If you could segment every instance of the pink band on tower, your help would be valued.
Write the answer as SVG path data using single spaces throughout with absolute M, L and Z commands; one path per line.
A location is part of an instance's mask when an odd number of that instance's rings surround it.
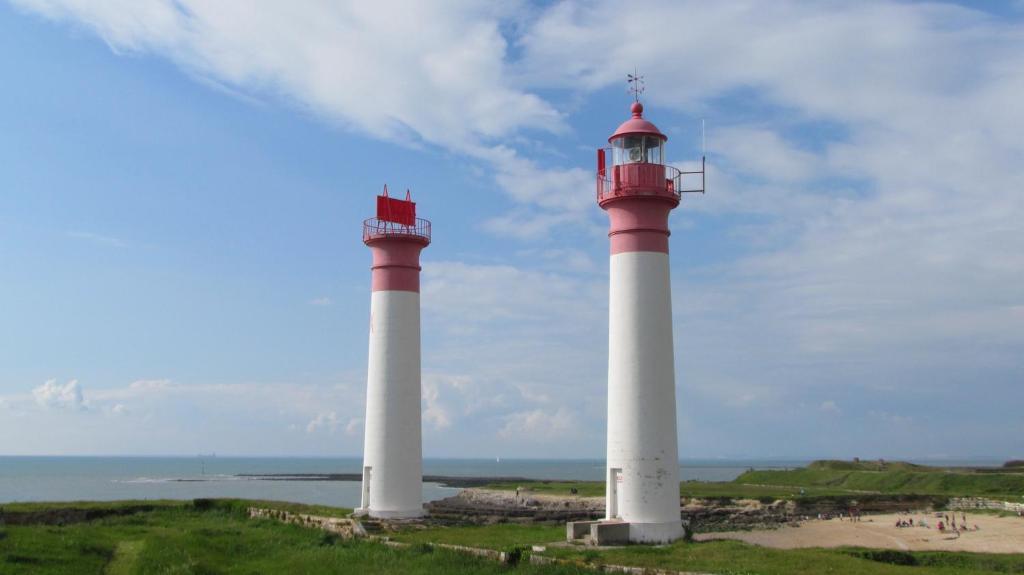
M 653 252 L 668 253 L 669 249 L 668 239 L 670 232 L 668 225 L 669 212 L 675 205 L 659 198 L 649 197 L 622 197 L 606 203 L 603 207 L 610 217 L 610 255 L 632 252 Z
M 401 291 L 420 292 L 419 278 L 421 269 L 419 261 L 420 252 L 428 244 L 415 236 L 405 237 L 380 237 L 367 240 L 366 244 L 371 248 L 373 258 L 371 291 Z

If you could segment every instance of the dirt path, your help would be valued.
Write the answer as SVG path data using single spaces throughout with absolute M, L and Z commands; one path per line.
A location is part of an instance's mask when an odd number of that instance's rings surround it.
M 908 515 L 887 514 L 867 516 L 859 522 L 833 520 L 811 520 L 802 522 L 796 527 L 787 527 L 771 530 L 698 534 L 697 540 L 734 539 L 768 547 L 784 549 L 814 547 L 856 546 L 904 550 L 934 550 L 1003 553 L 1024 553 L 1024 518 L 968 514 L 968 522 L 972 529 L 958 536 L 951 532 L 940 533 L 935 527 L 938 519 L 929 514 L 919 513 Z M 913 517 L 916 525 L 923 518 L 927 520 L 929 528 L 915 527 L 899 528 L 895 526 L 898 519 Z M 979 527 L 978 531 L 972 530 L 975 525 Z
M 141 540 L 135 540 L 133 541 L 121 541 L 116 546 L 113 559 L 108 563 L 104 572 L 107 575 L 125 575 L 132 572 L 132 569 L 142 550 L 145 542 Z

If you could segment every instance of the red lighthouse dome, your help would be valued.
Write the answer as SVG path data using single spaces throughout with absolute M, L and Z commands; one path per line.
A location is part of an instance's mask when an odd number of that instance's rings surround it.
M 644 108 L 641 102 L 634 102 L 631 107 L 631 111 L 632 117 L 621 124 L 609 139 L 609 144 L 613 140 L 620 137 L 628 135 L 633 135 L 637 136 L 648 135 L 654 136 L 664 141 L 668 139 L 654 124 L 642 117 Z
M 643 105 L 638 101 L 631 105 L 631 117 L 620 125 L 609 139 L 610 148 L 599 150 L 597 188 L 598 202 L 603 208 L 609 202 L 626 197 L 661 198 L 675 205 L 679 203 L 680 173 L 676 168 L 664 165 L 664 145 L 668 138 L 651 122 L 643 118 Z M 609 153 L 611 166 L 607 166 Z

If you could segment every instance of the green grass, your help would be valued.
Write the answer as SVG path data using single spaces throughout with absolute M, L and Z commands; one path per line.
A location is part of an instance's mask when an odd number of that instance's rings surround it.
M 40 502 L 21 502 L 0 504 L 0 510 L 8 512 L 37 512 L 72 509 L 77 510 L 112 511 L 136 509 L 186 509 L 195 507 L 244 512 L 250 507 L 254 507 L 333 517 L 346 517 L 352 513 L 351 509 L 328 506 L 264 500 L 222 498 L 218 499 L 175 500 L 136 500 L 100 501 Z
M 193 505 L 191 500 L 121 500 L 117 501 L 79 501 L 57 502 L 24 502 L 0 503 L 0 510 L 14 512 L 34 512 L 51 510 L 56 508 L 65 509 L 98 510 L 112 510 L 142 507 L 167 508 L 180 508 Z
M 200 499 L 194 500 L 198 507 L 207 504 L 202 502 L 208 502 L 211 508 L 238 511 L 245 513 L 249 507 L 253 507 L 329 517 L 347 517 L 352 514 L 353 509 L 321 505 L 296 503 L 269 500 L 231 499 L 223 498 L 219 499 Z
M 736 541 L 711 541 L 699 543 L 680 542 L 662 547 L 630 546 L 601 551 L 582 548 L 550 548 L 542 555 L 570 559 L 584 565 L 612 564 L 667 569 L 700 571 L 723 574 L 778 575 L 814 575 L 825 573 L 852 575 L 975 575 L 999 573 L 1024 573 L 1024 555 L 1011 555 L 929 552 L 907 552 L 859 549 L 809 549 L 779 550 L 760 547 Z
M 139 556 L 145 545 L 145 540 L 128 540 L 118 542 L 114 550 L 113 557 L 107 565 L 105 569 L 105 575 L 130 575 L 134 567 L 138 562 Z
M 381 544 L 362 541 L 346 542 L 322 531 L 273 521 L 248 519 L 236 510 L 228 507 L 202 510 L 180 506 L 129 515 L 116 516 L 62 527 L 40 525 L 5 527 L 0 533 L 0 573 L 14 575 L 31 574 L 165 573 L 224 574 L 277 573 L 351 573 L 408 574 L 449 573 L 458 575 L 474 573 L 489 574 L 507 573 L 510 569 L 495 562 L 422 546 L 406 549 L 395 549 Z M 574 567 L 537 567 L 525 565 L 516 569 L 517 574 L 570 574 L 584 572 Z
M 713 482 L 689 481 L 681 483 L 680 492 L 682 496 L 687 497 L 709 499 L 756 499 L 763 500 L 792 499 L 803 497 L 850 495 L 850 491 L 831 487 L 768 485 L 733 482 Z
M 517 546 L 541 545 L 565 540 L 566 529 L 564 524 L 553 525 L 533 524 L 509 524 L 505 523 L 486 526 L 440 527 L 399 532 L 392 536 L 394 540 L 412 543 L 432 542 L 485 548 L 499 550 L 504 550 Z
M 935 468 L 913 469 L 900 468 L 881 471 L 838 468 L 812 465 L 802 469 L 748 471 L 736 479 L 734 483 L 756 484 L 833 489 L 891 494 L 961 496 L 982 496 L 1019 501 L 1024 492 L 1024 473 L 1011 473 L 975 472 L 968 470 L 947 470 Z
M 415 543 L 446 543 L 504 550 L 559 541 L 565 536 L 563 525 L 496 524 L 492 526 L 435 528 L 399 532 L 394 539 L 415 544 L 411 548 L 395 549 L 379 543 L 339 540 L 336 536 L 318 530 L 274 521 L 248 519 L 243 511 L 251 505 L 306 512 L 309 507 L 277 502 L 254 502 L 243 500 L 210 500 L 197 506 L 185 501 L 160 505 L 152 510 L 62 526 L 8 526 L 0 529 L 0 574 L 85 574 L 178 573 L 211 574 L 289 573 L 466 574 L 520 573 L 529 575 L 589 573 L 588 567 L 600 563 L 730 574 L 759 575 L 837 573 L 856 575 L 904 574 L 917 575 L 1024 573 L 1024 555 L 1011 555 L 847 549 L 772 550 L 735 541 L 681 542 L 662 547 L 630 546 L 603 551 L 581 548 L 549 548 L 542 554 L 574 561 L 570 566 L 509 566 Z M 125 501 L 103 504 L 77 504 L 77 508 L 104 509 L 130 507 Z M 44 504 L 32 504 L 20 510 L 46 511 Z

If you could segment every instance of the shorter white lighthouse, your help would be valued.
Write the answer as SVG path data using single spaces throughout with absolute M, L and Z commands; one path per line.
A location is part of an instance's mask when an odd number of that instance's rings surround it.
M 421 389 L 419 259 L 420 251 L 430 243 L 430 222 L 416 217 L 414 204 L 407 193 L 406 201 L 388 198 L 387 187 L 377 201 L 377 217 L 364 221 L 363 241 L 372 251 L 372 283 L 364 454 L 362 481 L 361 513 L 380 518 L 410 518 L 423 516 L 422 491 Z

